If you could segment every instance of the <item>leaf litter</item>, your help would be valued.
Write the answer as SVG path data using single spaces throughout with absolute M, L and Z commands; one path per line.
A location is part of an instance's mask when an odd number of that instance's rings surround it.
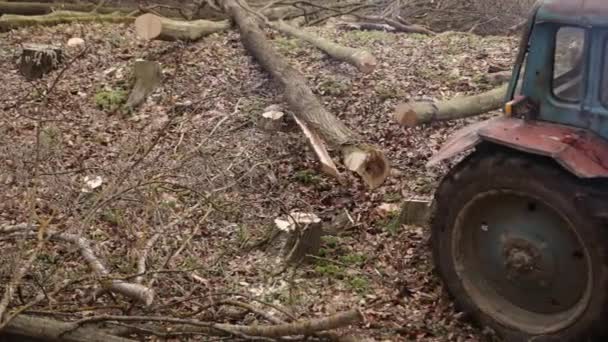
M 480 117 L 405 129 L 392 122 L 392 110 L 398 102 L 413 99 L 443 98 L 490 89 L 482 77 L 493 67 L 509 68 L 517 42 L 512 38 L 447 32 L 437 36 L 338 30 L 332 27 L 306 28 L 342 44 L 369 49 L 380 60 L 376 72 L 363 76 L 351 66 L 336 62 L 306 44 L 270 33 L 275 45 L 309 80 L 309 84 L 329 110 L 371 142 L 383 147 L 394 169 L 384 186 L 370 193 L 353 175 L 342 185 L 318 171 L 318 163 L 300 131 L 292 125 L 271 134 L 256 125 L 265 108 L 282 102 L 280 91 L 242 47 L 237 33 L 215 34 L 193 44 L 138 41 L 131 26 L 93 23 L 22 29 L 0 35 L 0 103 L 4 109 L 0 116 L 0 224 L 28 222 L 33 204 L 37 221 L 47 221 L 59 230 L 76 231 L 93 241 L 95 250 L 116 276 L 136 273 L 137 253 L 153 234 L 162 234 L 146 263 L 151 270 L 172 269 L 180 272 L 150 274 L 158 295 L 151 313 L 214 319 L 247 324 L 255 322 L 249 315 L 222 315 L 227 309 L 218 308 L 196 313 L 216 293 L 244 293 L 285 308 L 296 317 L 315 317 L 358 306 L 364 307 L 366 322 L 345 332 L 382 341 L 478 341 L 481 336 L 457 315 L 433 271 L 426 227 L 394 226 L 394 214 L 377 212 L 410 196 L 429 198 L 448 165 L 427 170 L 425 163 L 453 131 Z M 276 218 L 293 211 L 315 213 L 339 233 L 324 237 L 319 258 L 278 275 L 260 241 L 266 240 Z M 89 50 L 62 72 L 58 69 L 39 81 L 26 82 L 18 75 L 15 60 L 23 43 L 67 44 L 74 36 L 82 39 Z M 119 106 L 99 107 L 94 98 L 101 92 L 127 93 L 132 83 L 128 72 L 135 58 L 158 60 L 162 65 L 164 82 L 135 113 L 122 112 Z M 47 244 L 21 294 L 26 298 L 35 298 L 41 284 L 56 284 L 88 273 L 86 266 L 69 247 Z M 79 305 L 86 302 L 96 282 L 86 282 L 59 294 L 52 305 L 53 310 L 83 317 Z M 92 309 L 96 314 L 123 312 L 125 305 L 100 296 Z M 43 302 L 33 309 L 43 312 L 51 307 Z M 11 242 L 0 241 L 0 248 L 13 249 Z

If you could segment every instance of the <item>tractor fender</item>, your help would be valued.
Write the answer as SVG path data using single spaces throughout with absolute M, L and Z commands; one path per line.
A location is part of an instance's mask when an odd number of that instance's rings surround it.
M 507 117 L 498 117 L 468 126 L 456 132 L 436 154 L 428 161 L 427 166 L 431 166 L 469 150 L 483 142 L 488 142 L 528 153 L 546 156 L 552 158 L 570 172 L 581 178 L 608 178 L 608 142 L 591 131 L 574 127 L 539 121 L 532 121 Z

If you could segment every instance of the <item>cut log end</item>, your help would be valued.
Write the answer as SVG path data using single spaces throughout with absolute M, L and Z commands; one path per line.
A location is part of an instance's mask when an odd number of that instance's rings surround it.
M 343 149 L 344 164 L 348 169 L 357 173 L 371 189 L 375 189 L 381 185 L 390 173 L 390 166 L 388 161 L 385 157 L 383 153 L 372 146 L 368 145 L 352 145 Z
M 421 117 L 433 116 L 434 111 L 433 104 L 425 102 L 407 102 L 401 104 L 396 107 L 394 114 L 394 119 L 401 125 L 407 127 L 413 127 L 421 123 Z
M 372 54 L 365 50 L 359 52 L 353 56 L 356 61 L 356 66 L 361 72 L 366 73 L 370 73 L 374 71 L 376 67 L 377 63 L 376 58 Z
M 135 28 L 137 36 L 145 40 L 152 40 L 160 36 L 162 29 L 162 24 L 161 19 L 157 16 L 151 13 L 147 13 L 140 16 L 136 18 L 135 23 Z

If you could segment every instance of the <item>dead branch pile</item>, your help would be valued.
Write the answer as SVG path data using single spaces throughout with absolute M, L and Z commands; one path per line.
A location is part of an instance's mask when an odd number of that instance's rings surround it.
M 437 2 L 422 0 L 377 0 L 379 10 L 377 13 L 384 17 L 394 18 L 401 17 L 408 22 L 425 25 L 438 32 L 451 31 L 469 32 L 486 35 L 507 34 L 513 33 L 513 28 L 524 21 L 535 0 L 511 0 L 507 1 L 497 0 L 450 0 Z

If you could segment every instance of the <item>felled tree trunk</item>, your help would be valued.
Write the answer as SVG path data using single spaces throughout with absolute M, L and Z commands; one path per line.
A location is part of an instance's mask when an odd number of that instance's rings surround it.
M 126 108 L 134 108 L 140 105 L 146 98 L 152 92 L 160 85 L 162 78 L 162 72 L 159 63 L 151 61 L 137 60 L 134 65 L 134 69 L 133 74 L 135 79 L 135 83 L 133 88 L 126 103 Z
M 78 22 L 101 22 L 124 23 L 132 22 L 135 18 L 118 14 L 100 14 L 66 11 L 58 11 L 49 14 L 43 15 L 26 16 L 20 15 L 12 15 L 6 14 L 0 17 L 0 32 L 8 31 L 13 29 L 34 26 L 48 26 Z
M 210 34 L 226 30 L 230 28 L 230 23 L 227 21 L 219 21 L 219 22 L 203 20 L 187 21 L 181 21 L 160 17 L 149 13 L 139 16 L 135 21 L 135 26 L 137 35 L 144 39 L 149 40 L 155 39 L 172 41 L 175 40 L 194 41 Z
M 487 92 L 471 96 L 463 96 L 440 102 L 411 102 L 400 104 L 396 109 L 394 113 L 394 117 L 397 122 L 404 126 L 411 127 L 425 123 L 437 121 L 445 121 L 463 118 L 483 114 L 498 109 L 502 106 L 506 95 L 507 84 Z
M 58 47 L 47 45 L 31 44 L 23 47 L 22 55 L 20 56 L 18 61 L 20 73 L 24 76 L 26 80 L 30 81 L 41 78 L 46 74 L 57 67 L 62 62 L 63 56 L 62 50 Z
M 338 149 L 342 152 L 344 163 L 349 170 L 357 172 L 371 188 L 375 188 L 382 184 L 384 180 L 388 175 L 390 168 L 384 154 L 374 146 L 362 144 L 361 137 L 346 126 L 338 119 L 323 107 L 306 83 L 306 79 L 288 63 L 269 42 L 253 17 L 234 0 L 222 0 L 221 3 L 227 12 L 234 20 L 239 28 L 242 41 L 246 48 L 256 59 L 261 66 L 282 86 L 287 102 L 297 117 L 322 138 L 332 147 Z
M 375 69 L 377 62 L 375 57 L 369 51 L 343 46 L 320 37 L 304 30 L 293 27 L 282 21 L 277 22 L 272 24 L 272 27 L 287 35 L 292 36 L 305 41 L 313 45 L 333 58 L 350 64 L 356 67 L 361 71 L 365 73 L 370 73 Z

